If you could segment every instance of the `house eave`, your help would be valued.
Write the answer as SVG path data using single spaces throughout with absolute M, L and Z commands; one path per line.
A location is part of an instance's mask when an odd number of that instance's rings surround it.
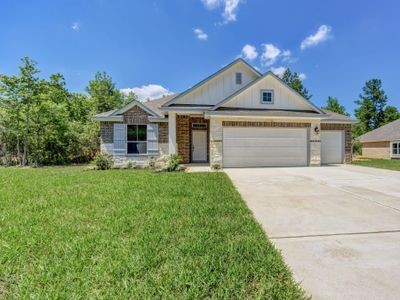
M 94 116 L 91 118 L 93 121 L 114 122 L 122 122 L 123 120 L 123 116 L 108 116 L 104 117 L 98 116 L 99 117 Z

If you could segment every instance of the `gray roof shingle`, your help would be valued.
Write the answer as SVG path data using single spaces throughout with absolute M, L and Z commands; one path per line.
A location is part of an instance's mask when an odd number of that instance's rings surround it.
M 380 127 L 365 134 L 360 136 L 359 138 L 360 142 L 364 143 L 365 142 L 370 142 L 387 141 L 400 140 L 400 119 L 397 120 Z

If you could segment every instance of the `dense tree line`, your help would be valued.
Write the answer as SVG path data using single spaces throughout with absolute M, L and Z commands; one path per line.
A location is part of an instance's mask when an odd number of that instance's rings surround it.
M 126 96 L 120 92 L 107 74 L 103 73 L 96 73 L 95 77 L 86 88 L 87 94 L 73 93 L 67 90 L 64 77 L 60 74 L 50 75 L 48 79 L 40 78 L 36 62 L 26 57 L 22 59 L 18 75 L 10 75 L 0 74 L 0 142 L 2 154 L 2 163 L 21 165 L 40 165 L 78 163 L 90 161 L 99 149 L 99 125 L 90 118 L 95 114 L 120 107 L 134 98 L 134 93 Z

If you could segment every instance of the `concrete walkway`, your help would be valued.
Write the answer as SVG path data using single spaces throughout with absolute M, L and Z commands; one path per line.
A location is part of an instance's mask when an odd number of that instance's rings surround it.
M 293 271 L 296 279 L 301 282 L 304 289 L 312 295 L 314 299 L 400 299 L 400 172 L 353 166 L 329 166 L 331 167 L 227 169 L 225 171 L 231 178 L 257 219 L 277 248 L 281 249 L 286 261 Z

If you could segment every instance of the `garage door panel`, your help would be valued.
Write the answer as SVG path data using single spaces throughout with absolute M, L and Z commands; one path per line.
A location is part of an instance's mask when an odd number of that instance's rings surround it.
M 227 139 L 225 140 L 227 144 L 225 144 L 229 147 L 237 145 L 238 141 L 242 147 L 250 147 L 248 146 L 257 147 L 272 147 L 270 148 L 279 147 L 302 147 L 304 146 L 304 142 L 303 140 L 287 138 L 270 138 L 266 139 L 260 138 L 246 138 L 236 139 L 230 138 L 232 139 Z
M 339 164 L 343 163 L 344 151 L 343 131 L 321 131 L 321 164 Z
M 264 166 L 271 167 L 294 166 L 304 166 L 304 164 L 299 162 L 299 158 L 290 157 L 286 157 L 285 159 L 285 163 L 283 166 L 281 160 L 277 160 L 273 158 L 264 158 L 266 157 L 258 158 L 259 157 L 251 158 L 246 158 L 239 157 L 235 158 L 229 158 L 226 162 L 224 159 L 224 166 L 227 167 L 260 167 Z
M 306 166 L 308 163 L 308 136 L 306 128 L 266 128 L 254 127 L 232 128 L 228 127 L 223 129 L 223 161 L 224 167 L 251 167 L 274 166 Z

